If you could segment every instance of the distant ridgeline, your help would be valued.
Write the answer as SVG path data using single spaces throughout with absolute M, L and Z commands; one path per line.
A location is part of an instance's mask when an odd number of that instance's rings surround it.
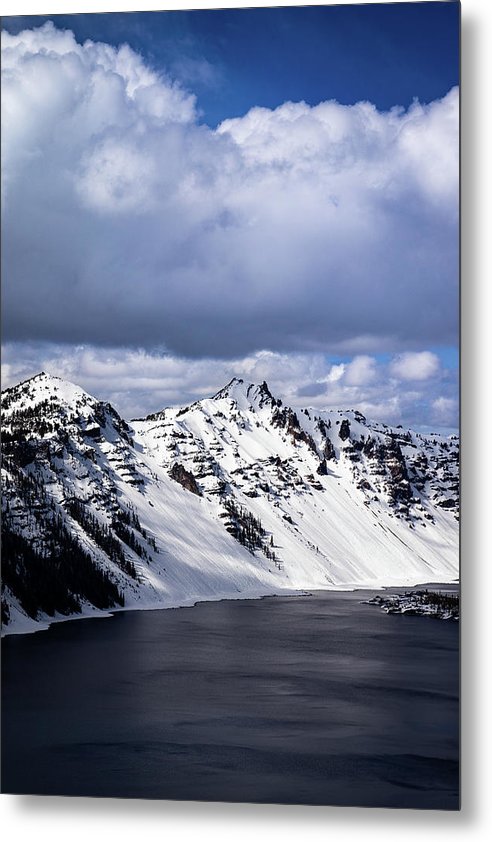
M 170 408 L 128 424 L 109 403 L 98 401 L 73 384 L 43 373 L 3 393 L 2 616 L 3 632 L 31 630 L 53 619 L 114 609 L 178 605 L 198 599 L 260 595 L 294 589 L 415 584 L 420 581 L 452 581 L 458 576 L 458 438 L 429 436 L 369 421 L 357 411 L 294 411 L 272 395 L 266 383 L 249 385 L 236 378 L 211 398 L 180 408 Z

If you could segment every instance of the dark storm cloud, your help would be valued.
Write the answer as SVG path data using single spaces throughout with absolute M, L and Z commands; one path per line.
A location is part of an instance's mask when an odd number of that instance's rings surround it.
M 141 347 L 163 346 L 182 356 L 237 357 L 262 348 L 303 352 L 345 350 L 356 353 L 454 343 L 457 329 L 457 169 L 458 91 L 430 104 L 381 114 L 369 102 L 346 107 L 331 101 L 316 106 L 288 103 L 274 110 L 255 108 L 242 118 L 226 121 L 215 131 L 197 123 L 194 97 L 166 78 L 156 76 L 131 49 L 90 43 L 78 45 L 71 34 L 48 26 L 16 36 L 3 35 L 3 145 L 4 165 L 3 292 L 4 336 L 7 340 L 43 340 Z

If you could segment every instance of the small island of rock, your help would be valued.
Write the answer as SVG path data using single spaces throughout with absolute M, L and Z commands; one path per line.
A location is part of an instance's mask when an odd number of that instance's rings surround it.
M 383 596 L 377 595 L 368 600 L 363 600 L 364 604 L 376 605 L 389 614 L 395 613 L 413 615 L 423 615 L 448 620 L 459 620 L 459 594 L 433 592 L 426 590 L 420 590 L 398 594 L 390 594 Z

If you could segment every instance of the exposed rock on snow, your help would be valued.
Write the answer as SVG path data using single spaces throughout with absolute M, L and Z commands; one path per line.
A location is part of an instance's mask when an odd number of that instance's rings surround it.
M 363 603 L 376 605 L 389 614 L 421 615 L 446 620 L 459 620 L 459 596 L 455 594 L 446 594 L 426 591 L 419 591 L 409 592 L 402 594 L 383 596 L 377 595 Z
M 184 488 L 194 494 L 201 496 L 201 492 L 197 484 L 195 477 L 191 471 L 187 471 L 182 464 L 176 462 L 173 465 L 169 473 L 170 477 L 180 484 Z

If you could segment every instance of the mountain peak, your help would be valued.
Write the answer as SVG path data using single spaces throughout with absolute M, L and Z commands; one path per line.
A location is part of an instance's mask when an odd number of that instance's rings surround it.
M 47 383 L 59 381 L 61 378 L 50 374 L 43 370 L 42 370 L 37 373 L 13 386 L 12 388 L 20 389 L 30 384 L 43 383 Z
M 219 400 L 222 398 L 236 397 L 238 393 L 249 397 L 251 395 L 260 395 L 264 398 L 268 398 L 273 401 L 275 399 L 269 389 L 266 380 L 259 384 L 255 383 L 246 383 L 242 377 L 233 377 L 225 386 L 213 395 L 212 400 Z
M 212 396 L 212 400 L 217 400 L 232 397 L 234 392 L 236 392 L 238 387 L 244 385 L 244 382 L 242 378 L 233 377 L 227 384 Z
M 265 405 L 272 406 L 281 405 L 281 401 L 276 400 L 270 391 L 268 385 L 265 380 L 261 384 L 249 383 L 245 382 L 242 378 L 233 377 L 229 383 L 215 394 L 212 399 L 215 400 L 230 399 L 234 401 L 243 409 L 255 407 L 261 410 Z
M 94 406 L 100 402 L 77 385 L 62 378 L 43 371 L 41 371 L 35 375 L 5 390 L 2 394 L 2 403 L 5 412 L 9 413 L 16 410 L 28 410 L 50 401 L 51 407 L 60 406 L 71 412 L 79 412 L 86 407 L 82 414 L 87 414 L 89 408 Z

